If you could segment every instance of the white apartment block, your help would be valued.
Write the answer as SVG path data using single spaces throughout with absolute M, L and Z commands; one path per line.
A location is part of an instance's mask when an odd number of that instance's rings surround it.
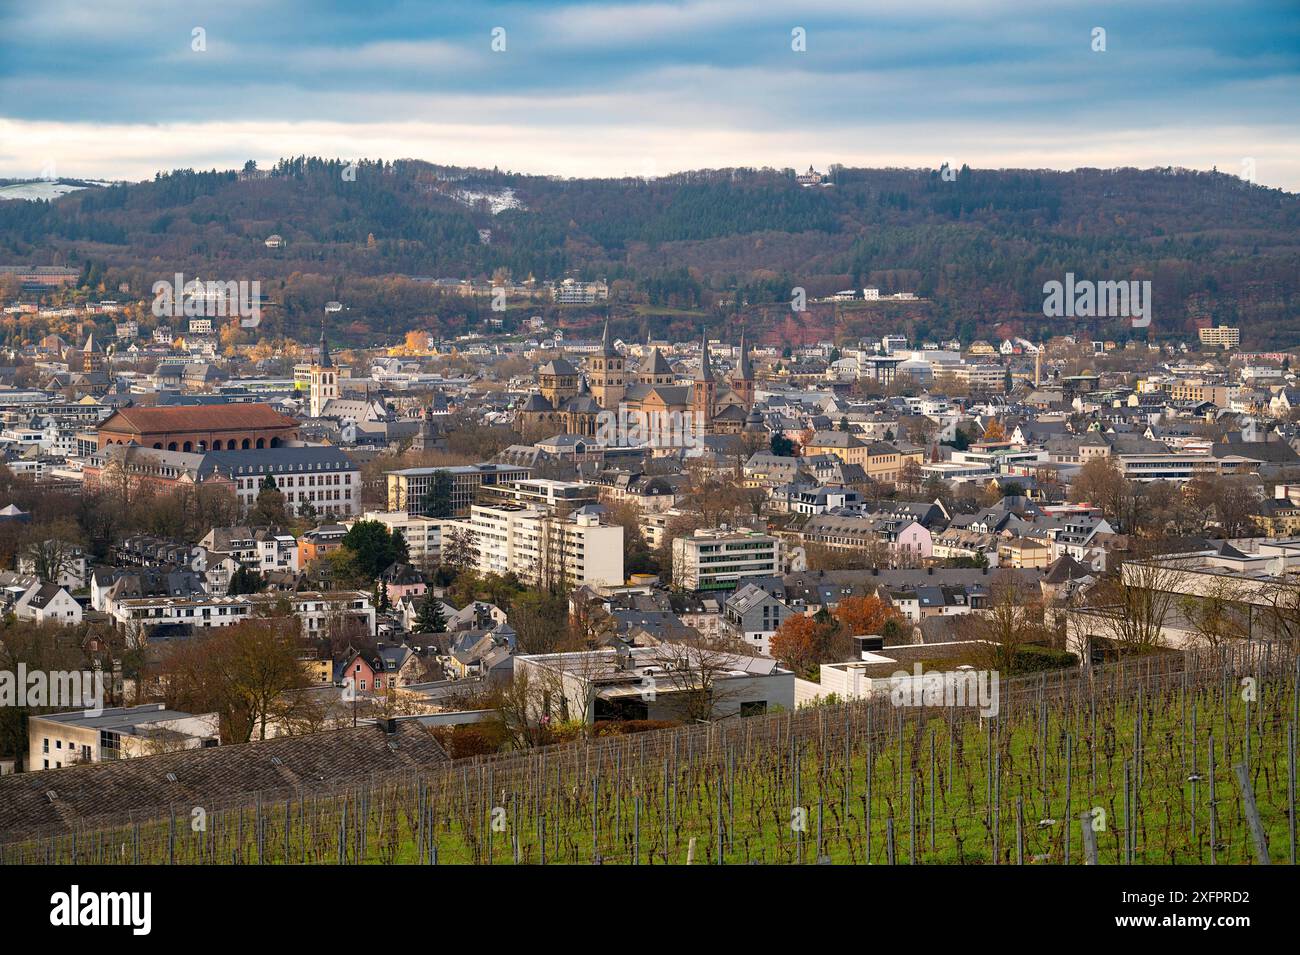
M 589 305 L 599 301 L 604 301 L 608 299 L 608 286 L 604 281 L 588 282 L 582 282 L 567 278 L 552 288 L 552 297 L 555 302 L 561 304 L 580 304 Z
M 717 529 L 698 530 L 691 536 L 673 540 L 673 584 L 684 589 L 693 590 L 733 589 L 744 577 L 778 576 L 781 572 L 780 541 L 774 536 L 744 528 L 730 529 L 725 526 Z
M 187 598 L 155 597 L 121 599 L 111 604 L 109 611 L 117 625 L 130 639 L 138 643 L 147 628 L 163 624 L 187 624 L 195 628 L 215 628 L 234 625 L 255 617 L 269 615 L 280 600 L 288 600 L 289 612 L 299 619 L 304 636 L 314 636 L 327 632 L 332 621 L 347 618 L 373 636 L 375 629 L 375 611 L 368 594 L 363 591 L 340 590 L 328 592 L 265 593 L 224 596 L 201 595 Z
M 587 585 L 595 587 L 620 586 L 624 583 L 624 552 L 623 529 L 620 525 L 602 525 L 595 514 L 579 511 L 565 518 L 549 515 L 544 509 L 516 504 L 473 505 L 469 521 L 446 522 L 447 533 L 455 526 L 472 534 L 477 552 L 479 573 L 514 574 L 531 583 L 547 583 L 561 580 L 572 586 Z

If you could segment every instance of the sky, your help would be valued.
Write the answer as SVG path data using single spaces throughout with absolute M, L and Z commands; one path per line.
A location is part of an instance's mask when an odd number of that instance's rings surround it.
M 0 0 L 0 177 L 142 179 L 169 168 L 229 168 L 301 154 L 341 158 L 406 158 L 560 176 L 656 176 L 685 169 L 756 166 L 826 169 L 829 164 L 937 168 L 944 162 L 981 168 L 1186 167 L 1248 175 L 1261 184 L 1300 192 L 1300 2 L 945 0 L 711 0 L 707 2 L 500 2 L 237 0 L 194 4 L 178 0 L 43 0 L 39 3 Z

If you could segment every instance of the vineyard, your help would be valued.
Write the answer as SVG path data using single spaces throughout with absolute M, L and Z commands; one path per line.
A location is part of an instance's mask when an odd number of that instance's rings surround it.
M 0 863 L 161 864 L 739 864 L 743 863 L 1002 864 L 1239 864 L 1295 862 L 1296 731 L 1300 718 L 1300 661 L 1293 647 L 1255 644 L 1230 650 L 1152 656 L 1092 669 L 1002 681 L 1000 712 L 984 720 L 974 708 L 897 706 L 879 698 L 474 759 L 331 791 L 236 805 L 175 806 L 170 817 L 89 822 L 57 833 L 0 835 Z

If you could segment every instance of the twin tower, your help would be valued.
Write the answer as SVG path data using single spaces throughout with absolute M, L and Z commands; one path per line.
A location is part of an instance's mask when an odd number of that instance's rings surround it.
M 612 344 L 608 321 L 603 330 L 601 352 L 590 360 L 588 368 L 588 384 L 593 398 L 602 409 L 615 410 L 628 398 L 640 404 L 648 392 L 673 386 L 676 378 L 671 366 L 655 346 L 637 370 L 633 381 L 629 383 L 624 356 Z M 708 421 L 714 417 L 719 407 L 719 381 L 713 373 L 708 339 L 706 331 L 701 337 L 701 366 L 689 390 L 689 406 L 699 420 Z M 755 381 L 746 336 L 742 330 L 739 362 L 721 388 L 748 410 L 754 406 Z

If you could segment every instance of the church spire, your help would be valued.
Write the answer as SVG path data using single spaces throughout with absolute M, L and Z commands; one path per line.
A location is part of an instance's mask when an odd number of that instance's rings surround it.
M 747 342 L 746 328 L 742 327 L 740 342 L 740 352 L 737 370 L 737 378 L 741 380 L 748 381 L 753 379 L 753 374 Z
M 602 357 L 620 357 L 620 353 L 615 348 L 611 340 L 608 320 L 605 321 L 602 337 Z
M 713 381 L 713 375 L 711 367 L 710 356 L 707 333 L 707 328 L 702 333 L 701 345 L 702 349 L 701 365 L 697 381 Z
M 319 347 L 320 351 L 319 365 L 323 368 L 332 368 L 332 362 L 325 334 L 325 322 L 322 318 Z

